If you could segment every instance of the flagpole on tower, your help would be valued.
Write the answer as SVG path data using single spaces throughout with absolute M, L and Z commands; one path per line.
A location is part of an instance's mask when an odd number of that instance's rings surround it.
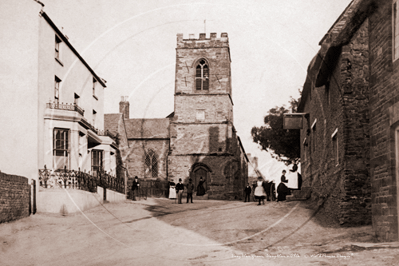
M 206 20 L 204 20 L 204 33 L 206 33 Z

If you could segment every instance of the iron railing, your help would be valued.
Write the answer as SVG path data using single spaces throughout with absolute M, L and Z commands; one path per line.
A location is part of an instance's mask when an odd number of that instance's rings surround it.
M 117 137 L 118 136 L 112 133 L 108 130 L 98 130 L 97 134 L 100 136 L 108 136 L 113 139 L 115 140 Z
M 124 179 L 112 176 L 104 171 L 98 171 L 96 176 L 91 175 L 91 174 L 84 171 L 76 170 L 69 170 L 65 168 L 60 170 L 53 170 L 47 169 L 45 165 L 43 169 L 39 169 L 39 182 L 41 187 L 46 188 L 53 188 L 74 189 L 78 189 L 87 191 L 92 192 L 97 192 L 97 186 L 116 191 L 125 194 L 125 186 Z
M 50 109 L 55 109 L 64 110 L 75 111 L 84 116 L 84 109 L 83 109 L 76 104 L 77 103 L 72 104 L 55 102 L 50 102 L 46 104 L 46 107 Z

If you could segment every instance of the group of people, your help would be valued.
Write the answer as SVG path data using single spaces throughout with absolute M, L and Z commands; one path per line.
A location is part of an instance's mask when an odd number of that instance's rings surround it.
M 276 199 L 275 192 L 275 185 L 273 181 L 264 181 L 260 175 L 257 181 L 253 186 L 254 190 L 254 194 L 255 200 L 259 201 L 258 205 L 265 204 L 265 199 L 268 201 L 274 201 L 277 199 L 277 202 L 284 201 L 286 200 L 286 196 L 291 194 L 291 190 L 287 186 L 288 181 L 286 177 L 286 170 L 282 171 L 281 181 L 277 187 L 277 197 Z M 245 202 L 249 202 L 251 197 L 252 189 L 249 183 L 248 183 L 244 190 L 245 194 Z
M 191 178 L 189 179 L 189 183 L 185 185 L 182 183 L 182 179 L 180 178 L 178 183 L 176 185 L 173 181 L 173 178 L 169 183 L 169 198 L 172 199 L 178 199 L 178 203 L 182 205 L 182 198 L 185 186 L 187 189 L 187 203 L 189 203 L 190 199 L 192 204 L 193 202 L 193 193 L 195 188 Z M 132 186 L 132 196 L 133 200 L 136 200 L 136 196 L 137 196 L 140 185 L 139 181 L 137 176 L 135 176 Z M 202 196 L 205 194 L 205 190 L 204 185 L 205 181 L 201 177 L 198 184 L 197 188 L 197 192 L 196 195 L 198 196 Z
M 191 178 L 189 179 L 188 184 L 184 185 L 181 178 L 180 178 L 178 183 L 176 184 L 175 185 L 173 178 L 169 183 L 169 199 L 178 199 L 178 204 L 182 204 L 182 198 L 185 186 L 187 189 L 187 202 L 185 203 L 189 203 L 191 199 L 191 203 L 193 203 L 193 193 L 195 189 L 195 187 L 193 183 Z M 205 190 L 204 186 L 205 180 L 201 179 L 203 178 L 201 177 L 198 184 L 197 188 L 197 192 L 196 195 L 198 196 L 202 196 L 205 194 Z

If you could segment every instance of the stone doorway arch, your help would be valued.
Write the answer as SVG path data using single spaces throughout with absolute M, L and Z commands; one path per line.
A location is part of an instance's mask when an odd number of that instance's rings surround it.
M 206 181 L 204 184 L 205 191 L 206 193 L 209 189 L 210 185 L 210 173 L 212 172 L 210 168 L 206 165 L 202 163 L 195 163 L 191 168 L 190 174 L 190 178 L 191 178 L 195 187 L 195 195 L 197 189 L 200 178 L 202 177 L 202 179 Z

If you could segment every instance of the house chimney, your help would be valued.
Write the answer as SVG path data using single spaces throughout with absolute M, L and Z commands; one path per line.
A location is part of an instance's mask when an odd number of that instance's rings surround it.
M 122 96 L 119 105 L 119 113 L 125 114 L 124 115 L 124 119 L 129 119 L 129 111 L 130 104 L 128 100 L 128 96 Z

